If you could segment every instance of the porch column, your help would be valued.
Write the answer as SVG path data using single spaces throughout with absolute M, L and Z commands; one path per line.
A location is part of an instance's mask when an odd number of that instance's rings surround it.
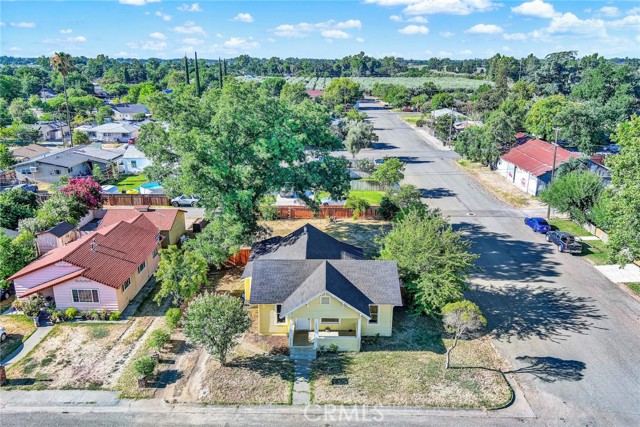
M 293 347 L 294 341 L 295 321 L 295 319 L 291 318 L 290 317 L 289 336 L 289 346 L 292 347 Z
M 317 319 L 314 319 L 314 349 L 316 349 L 318 348 L 318 344 L 319 326 L 319 319 L 315 318 Z
M 357 333 L 358 347 L 358 351 L 360 350 L 361 342 L 361 326 L 362 316 L 359 316 L 358 319 L 357 323 L 357 327 L 356 331 Z

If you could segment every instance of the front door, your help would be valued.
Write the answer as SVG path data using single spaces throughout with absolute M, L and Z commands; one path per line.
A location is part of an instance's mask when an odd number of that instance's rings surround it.
M 296 318 L 295 327 L 296 330 L 310 330 L 310 319 L 308 318 Z

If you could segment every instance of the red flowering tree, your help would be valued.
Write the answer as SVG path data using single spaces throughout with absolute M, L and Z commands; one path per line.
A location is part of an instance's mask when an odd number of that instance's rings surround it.
M 90 209 L 97 209 L 102 207 L 102 198 L 100 185 L 91 177 L 87 177 L 85 178 L 71 178 L 67 185 L 61 187 L 60 190 L 63 194 L 73 197 Z

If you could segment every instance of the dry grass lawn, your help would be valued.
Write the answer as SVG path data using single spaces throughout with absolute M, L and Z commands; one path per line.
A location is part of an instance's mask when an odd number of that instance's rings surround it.
M 6 328 L 7 338 L 4 342 L 0 343 L 0 361 L 9 355 L 19 347 L 36 329 L 33 320 L 23 315 L 4 315 L 0 317 L 0 325 Z
M 335 238 L 353 245 L 363 248 L 365 255 L 370 258 L 378 254 L 378 247 L 374 240 L 390 229 L 390 223 L 386 221 L 376 220 L 368 220 L 364 219 L 356 221 L 349 219 L 339 219 L 334 224 L 327 219 L 301 219 L 299 220 L 286 220 L 266 221 L 264 224 L 268 226 L 272 231 L 270 236 L 284 236 L 301 227 L 308 223 L 330 235 Z
M 442 340 L 437 325 L 429 319 L 414 317 L 401 310 L 394 320 L 394 325 L 398 325 L 391 338 L 368 338 L 361 353 L 324 354 L 314 363 L 312 392 L 314 404 L 356 404 L 413 406 L 455 408 L 495 408 L 505 404 L 511 399 L 511 390 L 502 375 L 494 370 L 501 368 L 501 361 L 487 338 L 459 342 L 453 353 L 452 362 L 453 369 L 445 370 L 445 346 L 449 344 L 449 340 Z

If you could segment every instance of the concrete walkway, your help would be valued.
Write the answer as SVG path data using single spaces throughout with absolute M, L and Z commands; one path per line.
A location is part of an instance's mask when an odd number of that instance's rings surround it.
M 134 298 L 131 301 L 121 314 L 122 320 L 127 319 L 135 314 L 139 307 L 145 300 L 149 294 L 153 289 L 156 283 L 155 275 L 152 275 L 147 282 Z
M 640 282 L 640 267 L 634 264 L 627 264 L 623 269 L 618 265 L 610 265 L 596 266 L 594 267 L 604 275 L 611 281 L 615 283 L 625 283 Z
M 19 347 L 11 354 L 6 357 L 1 363 L 7 368 L 8 368 L 21 359 L 27 354 L 39 343 L 46 337 L 53 327 L 54 326 L 42 326 L 37 328 L 35 332 Z
M 305 360 L 294 360 L 294 382 L 293 389 L 292 404 L 297 405 L 310 405 L 310 390 L 311 368 L 311 361 Z

